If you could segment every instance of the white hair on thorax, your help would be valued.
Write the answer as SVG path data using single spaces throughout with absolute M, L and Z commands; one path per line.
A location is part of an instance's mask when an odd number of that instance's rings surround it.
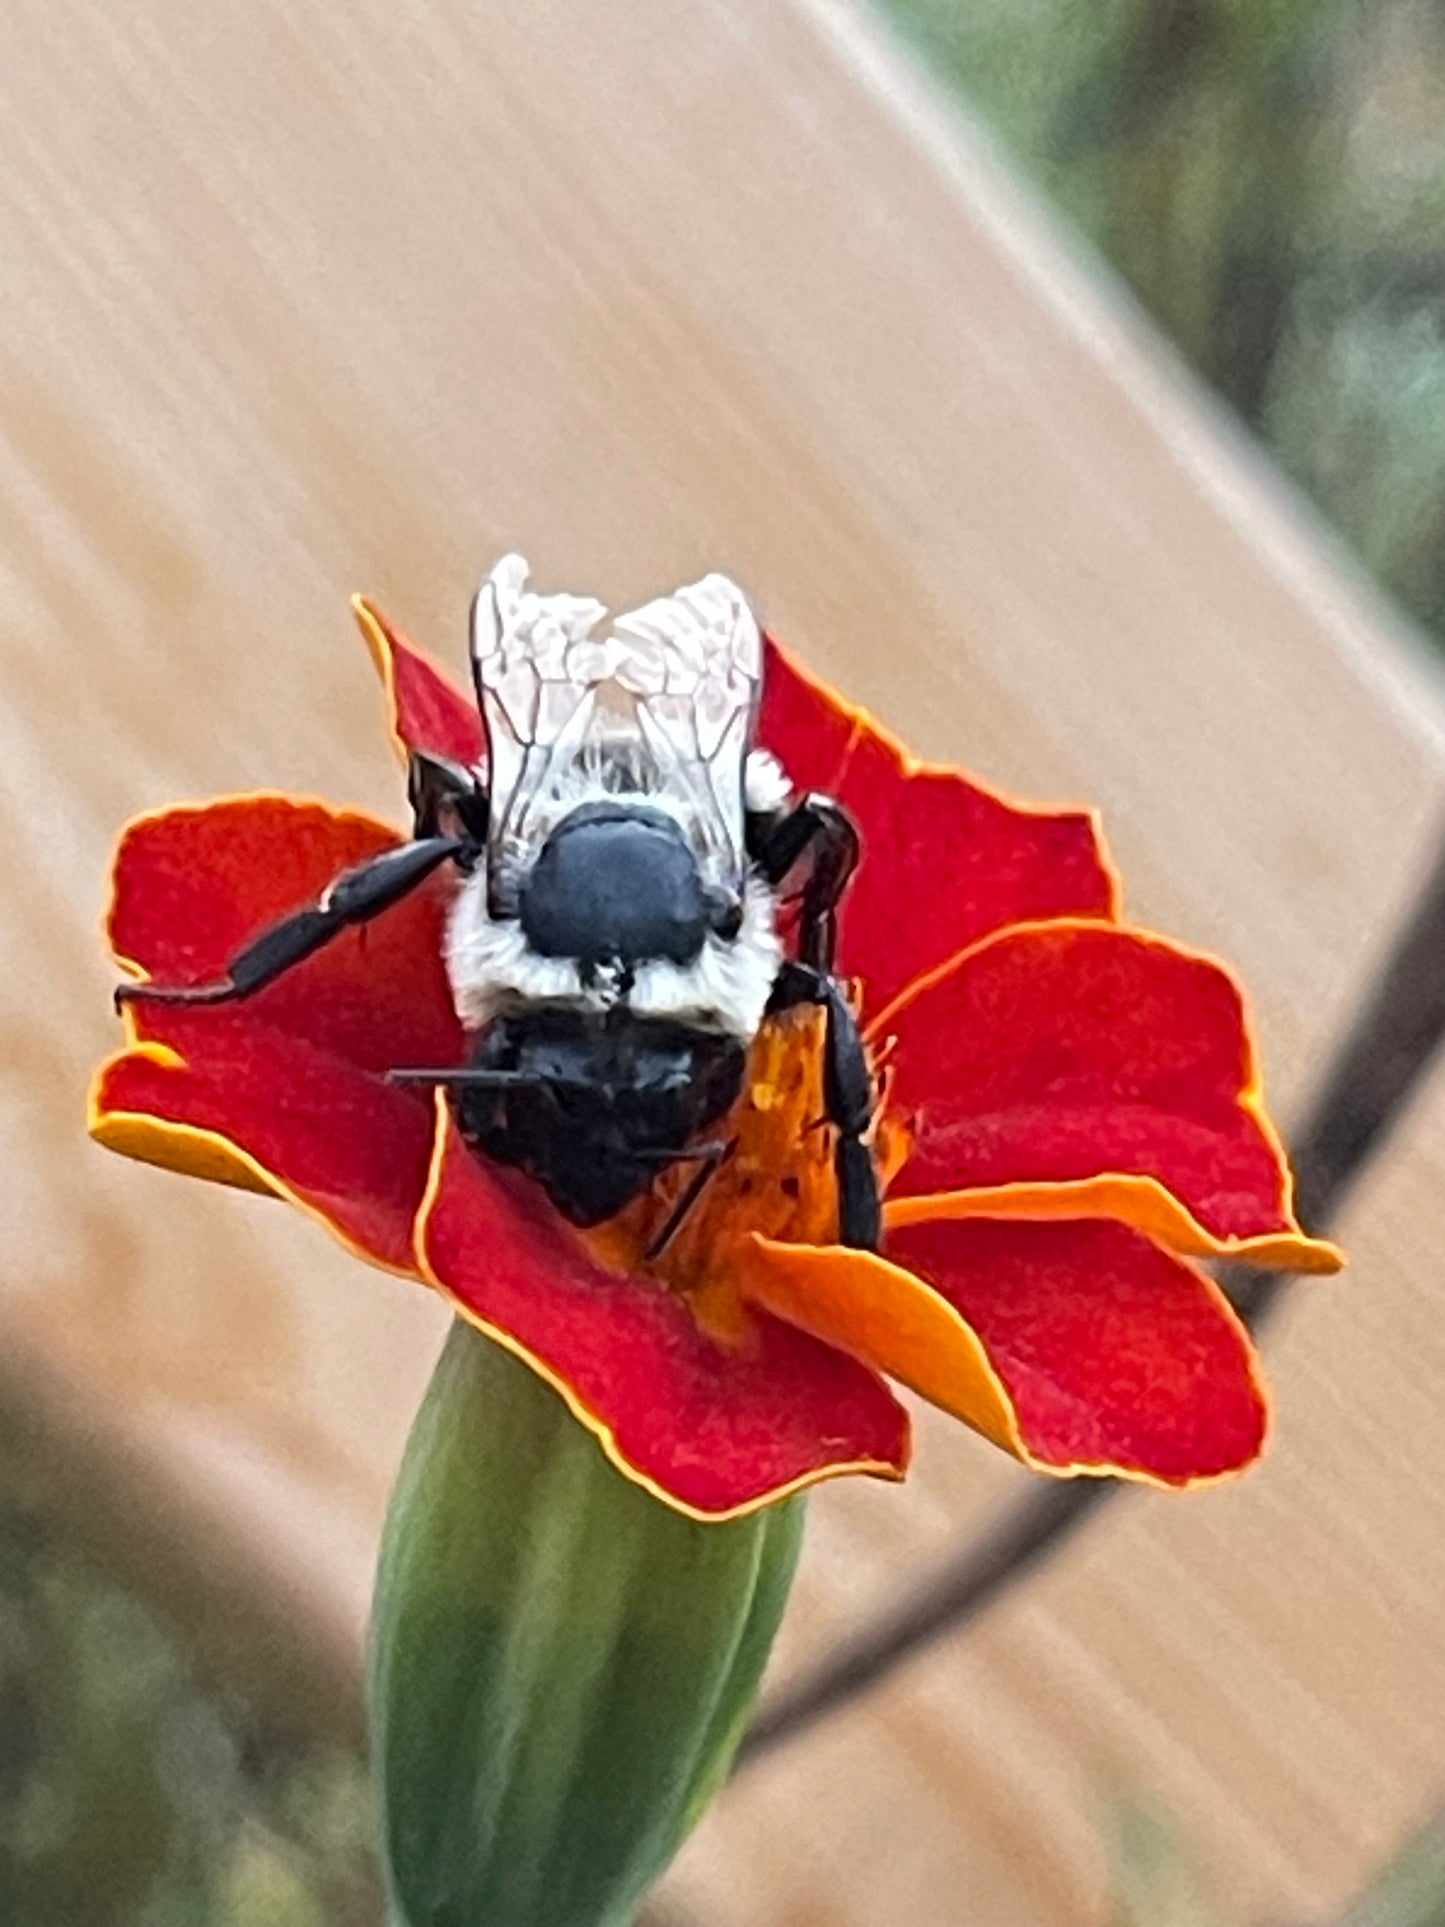
M 750 876 L 743 887 L 741 928 L 730 942 L 710 932 L 697 959 L 685 965 L 654 959 L 637 966 L 625 1005 L 635 1016 L 693 1023 L 751 1041 L 761 1022 L 783 955 L 772 894 L 760 877 Z M 518 1004 L 559 1003 L 584 1012 L 603 1013 L 620 1001 L 615 981 L 609 975 L 585 986 L 577 959 L 540 955 L 528 943 L 518 918 L 493 918 L 488 909 L 486 878 L 480 871 L 465 881 L 450 912 L 446 945 L 446 962 L 458 1017 L 469 1029 L 480 1029 L 503 1010 Z

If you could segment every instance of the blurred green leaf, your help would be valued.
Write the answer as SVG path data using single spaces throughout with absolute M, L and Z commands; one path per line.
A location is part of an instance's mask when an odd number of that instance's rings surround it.
M 345 1755 L 279 1753 L 251 1726 L 243 1709 L 218 1702 L 188 1669 L 184 1629 L 168 1627 L 93 1569 L 73 1529 L 24 1499 L 24 1467 L 6 1462 L 10 1486 L 0 1479 L 0 1921 L 7 1927 L 380 1927 L 382 1904 L 372 1845 L 373 1809 L 363 1763 Z
M 1340 1921 L 1337 1927 L 1445 1927 L 1445 1819 L 1436 1819 L 1400 1851 Z
M 1085 8 L 1055 0 L 888 0 L 889 10 L 937 68 L 1001 134 L 1015 158 L 1106 256 L 1188 358 L 1261 435 L 1373 570 L 1438 636 L 1445 637 L 1445 469 L 1440 453 L 1445 367 L 1445 12 L 1436 0 L 1105 0 Z
M 1239 1927 L 1216 1909 L 1181 1828 L 1159 1808 L 1133 1802 L 1122 1802 L 1113 1809 L 1110 1826 L 1115 1900 L 1108 1927 Z

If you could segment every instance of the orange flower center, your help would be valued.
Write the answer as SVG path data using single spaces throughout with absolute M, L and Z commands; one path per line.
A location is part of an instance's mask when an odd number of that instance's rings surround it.
M 750 1325 L 741 1284 L 746 1268 L 746 1244 L 753 1232 L 788 1243 L 826 1245 L 837 1241 L 838 1203 L 835 1169 L 836 1127 L 828 1120 L 824 1095 L 825 1016 L 819 1009 L 801 1008 L 765 1020 L 751 1049 L 741 1098 L 708 1138 L 727 1149 L 664 1239 L 699 1171 L 696 1163 L 680 1160 L 610 1222 L 583 1236 L 595 1258 L 612 1268 L 653 1277 L 686 1295 L 699 1321 L 716 1337 L 735 1341 L 745 1337 Z M 900 1125 L 881 1114 L 873 1133 L 882 1176 L 890 1175 L 899 1165 Z

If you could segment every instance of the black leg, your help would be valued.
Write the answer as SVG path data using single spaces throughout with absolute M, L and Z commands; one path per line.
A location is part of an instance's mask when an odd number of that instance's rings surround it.
M 708 1182 L 736 1146 L 735 1140 L 728 1142 L 714 1141 L 679 1152 L 662 1154 L 667 1162 L 697 1159 L 698 1167 L 679 1196 L 662 1227 L 654 1236 L 644 1252 L 645 1262 L 655 1262 L 674 1239 Z
M 750 823 L 750 853 L 769 883 L 785 889 L 792 875 L 807 862 L 800 893 L 799 960 L 782 966 L 769 1007 L 773 1012 L 812 1002 L 826 1011 L 825 1097 L 829 1118 L 839 1131 L 836 1159 L 841 1244 L 875 1251 L 881 1242 L 882 1210 L 876 1170 L 866 1138 L 875 1106 L 875 1090 L 861 1034 L 847 996 L 832 974 L 836 950 L 837 907 L 860 858 L 861 846 L 856 826 L 840 804 L 822 793 L 809 793 L 787 814 L 768 823 Z
M 789 962 L 782 967 L 768 1008 L 775 1013 L 809 1003 L 822 1008 L 826 1014 L 824 1096 L 828 1117 L 838 1131 L 835 1165 L 839 1204 L 839 1243 L 853 1248 L 876 1251 L 881 1243 L 882 1207 L 876 1169 L 866 1136 L 872 1122 L 876 1098 L 873 1078 L 858 1023 L 843 988 L 833 977 L 806 964 Z
M 487 839 L 490 800 L 473 772 L 447 758 L 424 751 L 412 751 L 408 768 L 408 796 L 413 812 L 413 836 L 419 840 L 442 835 L 464 835 L 481 848 Z
M 508 1089 L 534 1086 L 540 1081 L 528 1071 L 459 1067 L 431 1068 L 397 1067 L 386 1072 L 386 1081 L 398 1084 L 450 1088 Z
M 788 814 L 765 823 L 756 821 L 749 826 L 750 854 L 767 881 L 784 891 L 805 860 L 807 865 L 801 885 L 800 940 L 801 961 L 823 975 L 831 972 L 836 950 L 836 909 L 859 860 L 861 847 L 857 829 L 845 810 L 832 797 L 809 792 Z
M 169 987 L 148 983 L 123 984 L 115 993 L 117 1006 L 133 1000 L 186 1005 L 214 1005 L 242 999 L 259 990 L 327 944 L 343 930 L 367 922 L 403 899 L 449 859 L 465 864 L 476 854 L 470 838 L 437 835 L 391 849 L 341 874 L 314 905 L 303 908 L 266 929 L 232 959 L 222 980 L 203 986 Z

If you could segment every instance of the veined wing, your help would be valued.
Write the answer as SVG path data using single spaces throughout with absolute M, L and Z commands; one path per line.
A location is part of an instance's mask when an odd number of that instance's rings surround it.
M 721 873 L 715 880 L 737 886 L 744 871 L 744 776 L 761 688 L 763 639 L 742 590 L 725 575 L 716 573 L 616 619 L 613 635 L 624 651 L 614 677 L 638 696 L 637 720 L 656 768 L 681 805 L 685 797 L 693 813 L 692 828 L 703 856 L 714 855 Z
M 762 646 L 757 624 L 738 586 L 717 573 L 617 619 L 607 634 L 593 634 L 607 610 L 593 598 L 537 595 L 526 588 L 527 566 L 520 556 L 506 556 L 484 583 L 473 608 L 473 667 L 491 750 L 492 806 L 489 869 L 494 899 L 503 904 L 550 831 L 576 804 L 604 795 L 635 798 L 674 814 L 689 836 L 706 880 L 736 890 L 744 874 L 744 772 L 761 682 Z

